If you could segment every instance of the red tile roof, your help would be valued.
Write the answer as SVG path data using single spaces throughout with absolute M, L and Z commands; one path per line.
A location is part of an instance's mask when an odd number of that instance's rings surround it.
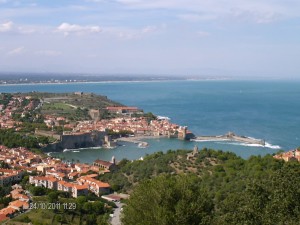
M 9 219 L 6 215 L 2 214 L 0 214 L 0 222 L 4 221 L 8 219 Z

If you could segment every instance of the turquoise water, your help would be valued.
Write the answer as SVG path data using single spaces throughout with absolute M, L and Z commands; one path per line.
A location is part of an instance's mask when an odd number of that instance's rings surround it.
M 124 158 L 135 159 L 159 150 L 165 151 L 169 149 L 192 148 L 196 143 L 200 148 L 205 147 L 232 151 L 245 158 L 254 155 L 272 153 L 276 152 L 280 149 L 288 150 L 299 146 L 300 134 L 300 96 L 299 81 L 285 81 L 178 81 L 156 82 L 130 82 L 108 83 L 62 84 L 18 85 L 0 86 L 0 92 L 26 92 L 33 91 L 56 92 L 72 92 L 76 91 L 91 92 L 105 95 L 114 100 L 132 106 L 138 106 L 146 111 L 150 111 L 157 115 L 167 116 L 171 118 L 172 122 L 188 126 L 191 131 L 198 135 L 219 135 L 232 131 L 237 134 L 266 140 L 268 147 L 249 146 L 231 142 L 187 142 L 176 140 L 163 139 L 155 140 L 148 140 L 150 147 L 142 149 L 133 144 L 125 143 L 125 145 L 112 150 L 99 149 L 81 150 L 74 152 L 59 153 L 67 159 L 78 159 L 83 162 L 90 162 L 98 158 L 109 160 L 114 154 L 117 159 Z

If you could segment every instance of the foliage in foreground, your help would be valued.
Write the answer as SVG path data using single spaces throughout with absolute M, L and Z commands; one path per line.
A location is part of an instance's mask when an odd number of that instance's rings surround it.
M 96 197 L 91 196 L 85 197 L 86 196 L 81 196 L 76 199 L 70 198 L 63 196 L 69 194 L 63 192 L 47 190 L 45 189 L 47 196 L 43 196 L 35 197 L 33 203 L 32 210 L 13 219 L 9 224 L 13 224 L 16 222 L 24 222 L 28 223 L 30 222 L 35 225 L 43 224 L 48 225 L 57 225 L 61 224 L 78 225 L 82 224 L 85 225 L 108 225 L 108 221 L 109 215 L 112 211 L 114 204 L 111 204 L 104 200 Z M 39 202 L 50 203 L 54 203 L 55 206 L 50 209 L 47 205 L 43 210 L 38 204 Z
M 167 224 L 209 224 L 211 220 L 211 214 L 213 207 L 212 201 L 208 197 L 206 192 L 199 189 L 199 179 L 194 176 L 172 176 L 162 175 L 152 180 L 148 180 L 140 184 L 138 188 L 134 192 L 131 197 L 127 207 L 125 207 L 124 214 L 123 223 L 126 224 L 162 225 Z
M 254 156 L 246 160 L 236 156 L 232 156 L 223 158 L 224 153 L 211 150 L 205 150 L 201 151 L 195 162 L 200 163 L 204 160 L 220 159 L 217 164 L 206 167 L 201 176 L 197 176 L 190 173 L 182 174 L 162 174 L 153 179 L 146 179 L 136 186 L 127 205 L 124 209 L 123 221 L 124 225 L 147 224 L 171 225 L 172 224 L 185 224 L 189 225 L 198 224 L 222 225 L 223 224 L 247 224 L 251 225 L 280 224 L 299 224 L 300 214 L 300 164 L 296 163 L 286 163 L 274 159 L 269 155 L 264 157 Z

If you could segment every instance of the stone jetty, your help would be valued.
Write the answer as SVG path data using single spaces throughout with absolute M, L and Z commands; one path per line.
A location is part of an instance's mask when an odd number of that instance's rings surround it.
M 240 142 L 248 144 L 256 144 L 260 145 L 265 146 L 265 141 L 261 139 L 254 139 L 249 137 L 236 135 L 236 134 L 232 132 L 228 132 L 227 134 L 218 136 L 199 136 L 194 139 L 194 140 L 205 141 L 231 141 Z

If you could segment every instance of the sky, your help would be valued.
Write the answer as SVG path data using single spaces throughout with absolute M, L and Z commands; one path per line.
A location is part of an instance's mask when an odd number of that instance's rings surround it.
M 68 73 L 174 75 L 229 76 L 300 77 L 300 0 L 294 0 L 72 0 L 44 1 L 26 0 L 22 1 L 8 0 L 0 0 L 0 72 L 51 72 Z

